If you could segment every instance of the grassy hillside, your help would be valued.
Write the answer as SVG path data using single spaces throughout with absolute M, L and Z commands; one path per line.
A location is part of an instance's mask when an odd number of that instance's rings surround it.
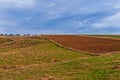
M 92 56 L 88 54 L 84 53 L 77 52 L 67 49 L 61 47 L 57 45 L 42 37 L 9 37 L 6 39 L 10 39 L 10 43 L 9 41 L 3 42 L 5 43 L 1 42 L 0 47 L 0 80 L 119 80 L 120 78 L 120 54 L 111 54 L 113 55 L 108 54 L 99 56 Z M 0 41 L 2 40 L 0 37 Z
M 11 39 L 0 37 L 0 44 L 7 42 L 13 41 Z

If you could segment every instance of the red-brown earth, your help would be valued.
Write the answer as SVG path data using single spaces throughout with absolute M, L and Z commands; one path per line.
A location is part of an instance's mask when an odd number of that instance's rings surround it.
M 46 37 L 55 42 L 59 44 L 68 48 L 70 48 L 80 51 L 88 52 L 94 54 L 101 54 L 108 53 L 119 52 L 120 50 L 120 40 L 110 39 L 104 38 L 90 37 L 84 36 L 70 35 L 47 35 L 44 37 Z

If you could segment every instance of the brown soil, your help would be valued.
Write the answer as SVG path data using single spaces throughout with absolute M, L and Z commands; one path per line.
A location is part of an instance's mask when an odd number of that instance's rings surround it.
M 120 50 L 120 40 L 109 39 L 105 38 L 101 38 L 91 37 L 83 36 L 69 35 L 47 35 L 44 37 L 46 37 L 54 41 L 54 42 L 58 42 L 57 43 L 66 47 L 81 51 L 88 52 L 96 54 L 102 54 L 106 53 L 119 52 Z

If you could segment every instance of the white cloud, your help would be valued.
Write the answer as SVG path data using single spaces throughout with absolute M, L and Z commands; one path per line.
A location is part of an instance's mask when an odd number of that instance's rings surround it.
M 117 13 L 117 14 L 104 18 L 101 22 L 95 23 L 94 22 L 93 27 L 99 28 L 103 28 L 116 27 L 120 28 L 120 13 Z
M 89 14 L 102 11 L 113 8 L 114 8 L 116 7 L 112 7 L 116 5 L 115 1 L 109 2 L 109 0 L 105 1 L 105 3 L 101 2 L 104 0 L 99 1 L 95 0 L 97 1 L 93 0 L 90 2 L 87 0 L 75 0 L 77 1 L 69 0 L 51 0 L 53 1 L 45 0 L 39 0 L 39 5 L 38 12 L 39 10 L 41 14 L 42 13 L 44 17 L 44 19 L 48 19 L 48 20 L 60 18 L 68 16 L 77 15 Z M 98 2 L 99 4 L 99 5 L 97 4 Z M 110 4 L 111 3 L 113 4 Z
M 83 27 L 87 22 L 87 20 L 85 20 L 83 21 L 77 22 L 78 26 L 79 27 Z
M 66 25 L 69 27 L 80 28 L 84 27 L 87 23 L 89 21 L 85 20 L 82 20 L 84 21 L 73 21 L 69 22 L 69 20 Z M 65 25 L 65 24 L 64 23 L 64 25 Z
M 0 7 L 5 8 L 11 8 L 9 7 L 16 8 L 27 8 L 31 7 L 35 5 L 35 0 L 0 0 Z
M 6 28 L 0 27 L 0 33 L 4 33 L 6 31 L 4 29 Z
M 17 28 L 18 24 L 13 21 L 5 20 L 0 19 L 0 33 L 8 33 L 10 29 L 14 29 L 16 25 Z
M 0 20 L 0 26 L 8 26 L 12 25 L 12 23 L 8 21 Z
M 117 1 L 109 3 L 106 5 L 112 7 L 116 9 L 120 9 L 120 1 Z

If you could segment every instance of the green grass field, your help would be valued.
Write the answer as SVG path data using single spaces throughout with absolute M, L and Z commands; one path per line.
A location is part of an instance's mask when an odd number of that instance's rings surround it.
M 119 53 L 113 54 L 107 54 L 99 56 L 92 56 L 86 53 L 78 52 L 67 49 L 64 48 L 57 45 L 42 37 L 27 37 L 29 38 L 23 37 L 16 37 L 18 38 L 10 37 L 9 39 L 9 37 L 4 40 L 2 39 L 4 38 L 0 38 L 0 80 L 120 80 L 120 55 Z

